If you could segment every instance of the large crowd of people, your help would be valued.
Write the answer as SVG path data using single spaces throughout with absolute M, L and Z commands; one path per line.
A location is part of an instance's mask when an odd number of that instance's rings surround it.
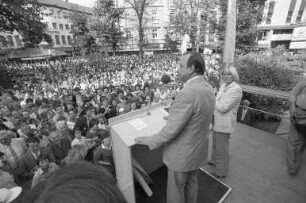
M 85 160 L 105 167 L 113 175 L 114 169 L 112 157 L 108 122 L 110 118 L 136 110 L 152 104 L 174 99 L 182 84 L 176 80 L 176 70 L 179 65 L 179 55 L 157 55 L 141 58 L 135 55 L 128 56 L 120 56 L 104 57 L 98 61 L 94 61 L 83 58 L 70 58 L 32 62 L 15 62 L 5 63 L 5 67 L 13 82 L 13 89 L 1 89 L 0 100 L 1 109 L 0 114 L 1 121 L 0 130 L 0 188 L 10 187 L 20 185 L 27 190 L 47 179 L 49 175 L 59 168 L 73 163 L 80 160 Z M 160 79 L 164 75 L 168 75 L 171 79 L 168 84 L 163 84 Z

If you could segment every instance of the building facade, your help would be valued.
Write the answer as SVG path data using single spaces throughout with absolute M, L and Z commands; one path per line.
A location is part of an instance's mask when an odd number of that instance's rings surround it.
M 258 48 L 262 49 L 275 47 L 279 45 L 284 45 L 287 49 L 293 50 L 306 49 L 306 11 L 305 13 L 306 5 L 306 0 L 266 0 L 266 6 L 264 12 L 264 18 L 261 24 L 257 25 L 260 31 L 258 37 Z
M 174 37 L 175 37 L 170 28 L 171 16 L 174 15 L 173 0 L 156 0 L 150 6 L 146 8 L 144 15 L 143 25 L 144 31 L 144 44 L 145 42 L 144 50 L 150 50 L 163 49 L 165 40 L 166 33 Z M 127 41 L 120 49 L 131 51 L 139 50 L 138 45 L 139 38 L 138 35 L 138 22 L 137 18 L 136 13 L 132 7 L 127 3 L 123 0 L 115 0 L 115 5 L 120 8 L 124 8 L 123 18 L 120 23 L 120 26 L 124 31 L 126 35 Z
M 47 25 L 47 33 L 52 37 L 53 41 L 53 47 L 59 49 L 67 50 L 71 49 L 73 41 L 73 36 L 71 33 L 72 23 L 69 17 L 72 13 L 76 11 L 81 12 L 87 15 L 91 14 L 92 9 L 90 8 L 67 2 L 69 1 L 57 0 L 37 0 L 43 7 L 43 17 L 42 21 Z M 22 40 L 22 36 L 18 32 L 14 31 L 13 33 L 0 33 L 0 45 L 1 49 L 12 49 L 21 48 L 23 45 Z

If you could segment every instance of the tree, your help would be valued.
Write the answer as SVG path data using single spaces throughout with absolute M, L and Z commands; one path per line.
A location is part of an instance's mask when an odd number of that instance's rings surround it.
M 25 42 L 25 46 L 32 46 L 40 43 L 43 38 L 50 43 L 52 43 L 52 38 L 44 32 L 47 30 L 47 25 L 41 22 L 42 18 L 42 11 L 43 7 L 35 0 L 0 0 L 0 32 L 12 32 L 15 30 L 20 33 L 23 37 L 23 41 Z
M 263 12 L 265 4 L 265 0 L 237 0 L 237 13 L 236 36 L 236 50 L 239 51 L 239 50 L 246 51 L 252 47 L 256 44 L 256 38 L 258 33 L 257 24 L 261 22 L 263 17 Z M 221 15 L 220 20 L 211 22 L 216 32 L 218 40 L 224 41 L 225 37 L 226 24 L 227 6 L 227 1 L 222 0 L 218 0 L 216 4 L 220 7 Z
M 139 42 L 139 46 L 140 50 L 139 53 L 141 55 L 143 54 L 144 40 L 144 15 L 147 8 L 155 2 L 155 0 L 125 0 L 126 3 L 130 5 L 135 12 L 137 17 L 138 23 L 138 28 Z
M 173 22 L 171 22 L 172 26 L 174 27 L 175 31 L 181 33 L 182 35 L 187 34 L 190 39 L 190 43 L 192 44 L 192 48 L 194 51 L 197 44 L 199 47 L 200 41 L 205 41 L 205 37 L 208 24 L 209 20 L 215 19 L 216 13 L 214 9 L 215 5 L 215 0 L 177 0 L 173 2 L 176 12 L 174 16 Z
M 93 47 L 95 44 L 95 39 L 89 29 L 88 20 L 88 16 L 83 13 L 77 11 L 73 13 L 72 13 L 70 17 L 70 19 L 72 23 L 71 33 L 73 34 L 73 48 L 75 52 L 75 48 L 82 50 L 84 56 L 86 52 L 91 52 L 93 51 Z
M 124 40 L 123 36 L 123 32 L 120 30 L 119 23 L 120 20 L 124 11 L 122 8 L 116 8 L 113 0 L 97 0 L 94 7 L 93 8 L 93 16 L 91 17 L 90 24 L 90 29 L 95 33 L 96 37 L 112 47 L 113 53 L 115 54 L 117 48 Z

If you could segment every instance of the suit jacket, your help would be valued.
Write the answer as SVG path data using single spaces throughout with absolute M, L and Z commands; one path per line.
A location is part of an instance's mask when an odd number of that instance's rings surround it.
M 237 114 L 237 121 L 244 124 L 249 125 L 251 125 L 253 116 L 253 114 L 252 110 L 248 109 L 247 110 L 245 116 L 243 120 L 242 120 L 241 116 L 242 118 L 243 107 L 241 106 L 239 106 Z
M 24 167 L 24 171 L 27 172 L 32 172 L 30 171 L 38 165 L 38 164 L 34 156 L 29 149 L 23 156 L 22 159 L 22 167 Z M 45 157 L 50 161 L 48 162 L 54 162 L 55 164 L 55 158 L 50 148 L 46 147 L 41 147 L 39 148 L 40 154 L 40 156 Z
M 214 113 L 214 131 L 219 132 L 227 133 L 231 133 L 233 132 L 236 125 L 236 122 L 237 112 L 242 96 L 242 90 L 240 86 L 235 82 L 232 82 L 231 84 L 226 87 L 226 85 L 222 84 L 217 94 L 216 99 L 216 107 Z
M 184 172 L 195 170 L 204 163 L 206 159 L 204 155 L 207 151 L 206 147 L 209 128 L 212 118 L 215 105 L 215 97 L 213 89 L 204 79 L 203 77 L 196 77 L 189 80 L 182 90 L 178 94 L 173 102 L 171 109 L 170 107 L 169 115 L 166 126 L 158 133 L 150 137 L 150 141 L 149 148 L 153 149 L 164 145 L 163 161 L 167 166 L 169 168 L 175 171 Z

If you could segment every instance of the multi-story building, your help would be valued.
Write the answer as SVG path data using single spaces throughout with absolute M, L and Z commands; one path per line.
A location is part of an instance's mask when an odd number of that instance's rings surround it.
M 146 50 L 155 49 L 163 49 L 165 36 L 167 34 L 173 35 L 170 28 L 171 16 L 174 15 L 173 0 L 156 0 L 150 6 L 146 8 L 144 16 L 144 26 L 143 24 L 144 32 L 144 41 Z M 125 31 L 128 40 L 121 48 L 125 50 L 138 50 L 138 22 L 136 14 L 133 8 L 127 3 L 123 0 L 115 0 L 116 7 L 122 8 L 126 9 L 124 11 L 123 18 L 120 23 L 121 28 Z
M 42 22 L 47 23 L 47 33 L 52 37 L 53 41 L 53 46 L 54 48 L 67 50 L 71 49 L 73 37 L 71 33 L 72 23 L 69 17 L 72 13 L 76 11 L 81 12 L 87 15 L 91 15 L 92 9 L 87 7 L 76 4 L 70 3 L 66 0 L 67 1 L 59 0 L 37 0 L 43 7 L 43 17 Z M 23 46 L 22 40 L 22 36 L 15 31 L 12 33 L 0 33 L 0 45 L 1 49 L 10 49 L 19 48 Z
M 283 45 L 292 50 L 302 49 L 306 49 L 306 11 L 305 13 L 306 5 L 306 0 L 266 0 L 266 6 L 264 12 L 264 18 L 261 24 L 258 25 L 259 30 L 260 30 L 258 38 L 258 48 L 271 48 L 275 47 L 279 45 Z

